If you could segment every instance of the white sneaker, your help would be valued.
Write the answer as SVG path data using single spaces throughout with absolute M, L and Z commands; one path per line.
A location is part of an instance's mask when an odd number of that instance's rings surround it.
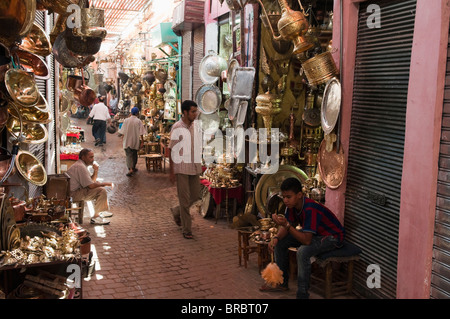
M 103 218 L 109 218 L 113 216 L 113 213 L 106 211 L 102 212 L 101 211 L 99 215 Z
M 107 220 L 106 220 L 101 217 L 97 217 L 95 218 L 91 218 L 90 224 L 91 222 L 91 224 L 100 225 L 107 225 L 111 222 Z

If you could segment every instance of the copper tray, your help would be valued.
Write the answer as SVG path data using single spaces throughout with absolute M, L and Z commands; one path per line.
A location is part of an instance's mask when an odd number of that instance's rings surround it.
M 255 201 L 257 205 L 259 211 L 262 216 L 266 216 L 268 212 L 266 207 L 267 201 L 268 196 L 273 193 L 279 191 L 281 183 L 287 178 L 294 177 L 298 179 L 303 183 L 308 179 L 307 175 L 304 171 L 297 167 L 289 165 L 281 165 L 276 173 L 272 174 L 266 174 L 261 177 L 256 187 L 255 192 Z
M 318 165 L 319 173 L 326 186 L 332 189 L 336 189 L 342 184 L 345 174 L 346 166 L 346 162 L 344 152 L 341 143 L 339 153 L 336 152 L 336 144 L 333 145 L 333 149 L 330 153 L 326 151 L 326 140 L 324 139 L 321 144 L 318 153 Z

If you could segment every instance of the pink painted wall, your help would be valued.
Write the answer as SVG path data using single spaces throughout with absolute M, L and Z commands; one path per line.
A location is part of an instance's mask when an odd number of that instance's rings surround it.
M 218 0 L 211 0 L 213 1 L 206 0 L 205 3 L 205 12 L 204 16 L 205 20 L 205 26 L 210 23 L 217 22 L 218 17 L 230 11 L 225 1 L 221 4 Z
M 417 0 L 416 21 L 414 34 L 407 107 L 404 157 L 400 211 L 399 248 L 397 278 L 397 298 L 429 298 L 432 260 L 432 252 L 436 203 L 437 178 L 445 77 L 450 10 L 450 3 L 445 0 Z
M 450 11 L 450 2 L 446 0 L 417 0 L 416 21 L 412 53 L 406 119 L 405 143 L 400 208 L 397 281 L 397 298 L 429 298 L 431 273 L 438 166 L 444 88 Z M 340 140 L 347 158 L 349 144 L 357 29 L 358 11 L 359 3 L 366 0 L 343 0 L 343 67 L 338 66 L 342 74 L 341 136 Z M 327 189 L 326 196 L 326 204 L 345 222 L 345 196 L 346 184 L 345 180 L 337 190 Z M 339 0 L 334 0 L 334 17 L 333 46 L 339 50 L 334 55 L 335 63 L 339 64 L 340 37 Z

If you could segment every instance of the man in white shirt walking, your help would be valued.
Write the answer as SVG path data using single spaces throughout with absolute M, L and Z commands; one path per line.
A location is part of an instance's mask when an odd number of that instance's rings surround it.
M 187 100 L 182 103 L 181 108 L 183 117 L 171 127 L 171 137 L 169 146 L 170 152 L 170 182 L 177 182 L 177 191 L 180 205 L 171 209 L 175 222 L 182 227 L 183 236 L 187 239 L 193 239 L 191 228 L 192 221 L 189 210 L 192 205 L 200 199 L 201 195 L 200 181 L 199 177 L 202 171 L 201 163 L 202 153 L 202 135 L 198 125 L 195 121 L 197 117 L 197 104 L 193 101 Z
M 135 106 L 131 111 L 131 116 L 125 119 L 119 132 L 119 136 L 123 136 L 123 147 L 125 151 L 126 157 L 126 162 L 128 170 L 127 176 L 131 176 L 137 171 L 136 166 L 138 158 L 138 153 L 139 149 L 144 145 L 143 136 L 146 132 L 145 128 L 142 122 L 139 118 L 139 109 Z
M 105 142 L 106 138 L 106 127 L 107 121 L 111 121 L 111 116 L 110 116 L 108 107 L 104 104 L 105 100 L 105 96 L 99 96 L 99 103 L 95 104 L 92 109 L 89 115 L 90 118 L 93 118 L 94 124 L 93 122 L 92 133 L 95 140 L 95 146 L 103 146 L 103 142 Z

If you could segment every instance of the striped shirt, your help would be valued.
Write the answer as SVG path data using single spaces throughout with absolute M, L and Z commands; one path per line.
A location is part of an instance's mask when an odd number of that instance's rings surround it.
M 309 198 L 303 197 L 303 209 L 299 212 L 296 208 L 286 209 L 285 214 L 286 219 L 294 226 L 301 225 L 303 232 L 310 232 L 315 235 L 324 236 L 332 236 L 339 240 L 340 244 L 344 239 L 345 233 L 345 229 L 335 215 L 325 206 Z
M 181 119 L 171 127 L 169 148 L 171 149 L 171 157 L 174 170 L 174 174 L 197 175 L 202 174 L 202 168 L 201 164 L 202 160 L 202 134 L 197 120 L 195 121 L 189 126 Z

